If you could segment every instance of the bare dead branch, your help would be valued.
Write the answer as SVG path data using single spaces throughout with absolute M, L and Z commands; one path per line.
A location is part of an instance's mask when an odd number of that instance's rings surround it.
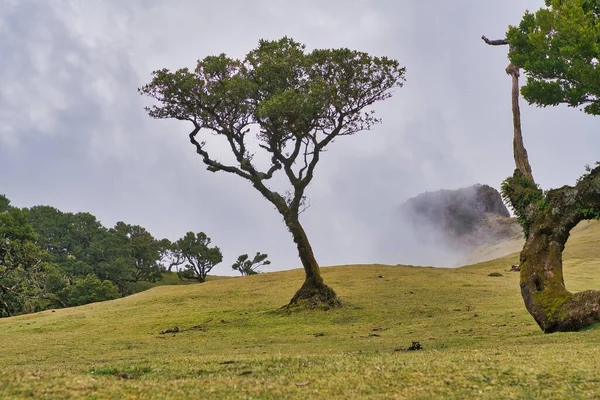
M 484 35 L 483 34 L 481 38 L 486 44 L 494 46 L 503 45 L 509 45 L 509 43 L 508 39 L 503 39 L 491 40 L 489 39 Z

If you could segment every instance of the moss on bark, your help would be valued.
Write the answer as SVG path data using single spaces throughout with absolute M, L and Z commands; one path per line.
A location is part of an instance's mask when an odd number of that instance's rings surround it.
M 298 251 L 306 276 L 305 282 L 291 300 L 288 306 L 301 306 L 312 309 L 319 308 L 327 309 L 335 307 L 340 307 L 341 303 L 334 290 L 324 284 L 320 269 L 307 236 L 295 213 L 291 216 L 287 216 L 286 220 L 286 224 L 297 246 Z
M 526 242 L 520 256 L 521 260 L 520 285 L 525 306 L 544 332 L 569 331 L 580 330 L 600 321 L 600 291 L 586 291 L 574 294 L 567 290 L 564 283 L 562 254 L 571 231 L 580 221 L 598 217 L 600 209 L 600 167 L 596 167 L 581 178 L 574 187 L 567 186 L 544 193 L 518 171 L 503 183 L 503 194 L 510 202 L 525 230 Z
M 322 309 L 326 310 L 332 308 L 341 307 L 342 304 L 334 290 L 332 289 L 321 281 L 318 281 L 307 279 L 291 300 L 288 307 L 297 306 L 313 309 Z

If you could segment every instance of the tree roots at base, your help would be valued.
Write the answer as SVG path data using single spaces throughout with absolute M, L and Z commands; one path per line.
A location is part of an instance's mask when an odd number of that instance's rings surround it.
M 338 308 L 342 306 L 341 302 L 333 289 L 321 282 L 316 282 L 311 280 L 307 280 L 290 301 L 286 308 L 295 307 L 301 307 L 311 309 L 320 309 L 327 310 L 333 308 Z

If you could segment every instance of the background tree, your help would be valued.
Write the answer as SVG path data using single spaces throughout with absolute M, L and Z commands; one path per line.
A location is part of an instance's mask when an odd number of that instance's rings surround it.
M 118 238 L 123 250 L 124 261 L 128 267 L 123 278 L 128 282 L 147 281 L 154 282 L 161 279 L 159 260 L 160 256 L 160 242 L 156 240 L 146 229 L 138 225 L 132 225 L 121 222 L 117 222 L 114 228 L 108 231 Z
M 4 195 L 0 195 L 0 212 L 7 212 L 10 207 L 10 200 Z
M 77 277 L 82 277 L 94 271 L 95 261 L 92 252 L 93 244 L 107 234 L 106 230 L 94 216 L 88 213 L 81 213 L 75 214 L 62 212 L 54 207 L 46 206 L 35 206 L 28 210 L 29 222 L 33 227 L 37 235 L 36 244 L 46 251 L 44 261 L 54 264 L 61 272 L 68 285 Z
M 546 191 L 542 191 L 517 161 L 517 149 L 515 149 L 516 171 L 502 185 L 503 196 L 508 200 L 524 229 L 526 242 L 520 256 L 520 288 L 526 307 L 544 332 L 567 331 L 578 330 L 600 321 L 600 291 L 586 291 L 572 294 L 565 288 L 562 265 L 562 254 L 571 231 L 581 220 L 600 219 L 600 167 L 590 168 L 574 185 Z M 597 51 L 600 47 L 600 3 L 596 0 L 558 0 L 546 2 L 547 7 L 533 14 L 526 13 L 519 27 L 510 27 L 507 38 L 497 41 L 484 40 L 490 44 L 510 44 L 509 56 L 512 70 L 523 67 L 528 75 L 528 83 L 523 92 L 530 102 L 540 105 L 555 105 L 563 102 L 571 106 L 586 104 L 585 111 L 590 114 L 597 114 L 598 107 L 597 96 L 600 91 L 600 81 L 597 68 Z M 520 131 L 520 119 L 514 117 L 515 131 L 518 123 Z M 591 59 L 592 47 L 596 52 L 596 56 Z M 515 95 L 513 85 L 513 105 Z
M 168 239 L 156 240 L 144 227 L 118 222 L 112 229 L 107 229 L 90 213 L 75 213 L 63 212 L 51 206 L 36 206 L 26 210 L 12 207 L 6 196 L 0 194 L 0 240 L 4 240 L 0 245 L 0 317 L 44 310 L 49 308 L 66 307 L 113 299 L 146 289 L 150 285 L 139 285 L 139 281 L 154 282 L 162 278 L 162 272 L 186 262 L 178 243 L 171 243 Z
M 90 274 L 82 278 L 79 278 L 71 285 L 67 287 L 63 296 L 65 305 L 69 307 L 115 299 L 121 296 L 120 295 L 118 287 L 108 280 L 102 281 L 99 277 L 94 274 Z
M 246 276 L 255 274 L 259 273 L 256 271 L 262 266 L 271 264 L 269 260 L 267 260 L 268 256 L 267 254 L 262 254 L 258 251 L 253 259 L 249 259 L 248 254 L 243 254 L 239 256 L 236 262 L 232 265 L 232 269 L 240 272 L 242 276 L 246 275 Z
M 5 211 L 0 213 L 0 316 L 9 316 L 23 312 L 26 308 L 29 299 L 44 297 L 39 283 L 44 277 L 44 266 L 42 262 L 43 252 L 35 243 L 36 235 L 32 227 L 27 221 L 27 212 L 17 208 L 5 207 Z
M 135 291 L 133 283 L 139 281 L 155 281 L 162 278 L 161 269 L 158 260 L 160 253 L 160 243 L 142 227 L 119 222 L 111 229 L 106 229 L 92 214 L 63 212 L 51 206 L 36 206 L 28 210 L 29 221 L 36 231 L 36 244 L 45 250 L 44 262 L 51 266 L 44 286 L 62 306 L 80 305 L 86 298 L 90 301 L 100 301 L 114 298 L 114 288 L 118 288 L 120 295 L 127 295 Z M 77 293 L 88 290 L 96 294 L 85 297 Z M 106 298 L 102 298 L 101 293 L 106 293 Z M 97 288 L 91 289 L 98 282 Z
M 335 139 L 369 129 L 379 121 L 368 108 L 376 102 L 390 97 L 392 88 L 403 86 L 405 70 L 397 61 L 347 49 L 318 49 L 307 53 L 304 45 L 285 37 L 276 41 L 261 40 L 257 48 L 249 52 L 243 60 L 232 59 L 223 54 L 199 60 L 193 72 L 186 68 L 171 72 L 166 69 L 154 71 L 152 81 L 140 89 L 140 93 L 157 100 L 159 104 L 146 109 L 151 117 L 163 119 L 170 118 L 188 122 L 194 126 L 188 137 L 210 172 L 222 171 L 234 174 L 249 181 L 280 213 L 297 246 L 299 256 L 305 271 L 306 281 L 289 303 L 297 303 L 302 300 L 313 306 L 323 303 L 329 306 L 336 306 L 340 304 L 334 291 L 325 284 L 308 238 L 299 220 L 299 214 L 303 210 L 306 189 L 311 181 L 322 153 Z M 228 144 L 235 161 L 231 163 L 220 161 L 210 155 L 206 142 L 198 138 L 200 131 L 214 133 Z M 268 183 L 281 170 L 292 188 L 278 193 Z M 252 146 L 253 138 L 270 163 L 261 169 Z
M 165 238 L 159 242 L 160 263 L 167 272 L 171 272 L 174 267 L 176 268 L 181 265 L 185 262 L 185 258 L 183 255 L 178 243 L 173 241 L 173 243 L 169 240 Z
M 187 279 L 195 279 L 201 282 L 205 282 L 207 274 L 211 271 L 213 267 L 222 261 L 222 253 L 218 247 L 209 247 L 211 240 L 206 234 L 202 232 L 196 234 L 189 232 L 177 242 L 178 246 L 186 260 L 185 269 L 179 272 L 180 277 Z
M 160 244 L 144 227 L 118 222 L 113 229 L 107 229 L 90 213 L 68 213 L 49 206 L 36 206 L 28 210 L 29 220 L 37 234 L 36 244 L 47 252 L 44 261 L 52 263 L 59 269 L 65 282 L 65 288 L 77 281 L 83 281 L 89 274 L 94 274 L 102 281 L 108 280 L 119 287 L 122 294 L 130 294 L 132 291 L 129 284 L 138 281 L 148 281 L 153 282 L 162 278 L 159 264 Z

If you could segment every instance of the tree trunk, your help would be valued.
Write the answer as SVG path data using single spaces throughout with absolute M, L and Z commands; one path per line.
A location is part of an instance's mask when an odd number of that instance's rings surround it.
M 291 300 L 289 305 L 305 305 L 310 308 L 323 307 L 327 308 L 342 306 L 334 290 L 329 287 L 324 283 L 320 273 L 320 269 L 306 234 L 297 217 L 290 216 L 286 216 L 285 221 L 286 225 L 291 233 L 296 244 L 298 251 L 306 276 L 304 283 Z
M 535 182 L 533 178 L 532 171 L 528 158 L 527 152 L 524 146 L 521 127 L 519 100 L 520 95 L 519 88 L 519 79 L 520 73 L 519 69 L 511 62 L 506 68 L 506 73 L 512 77 L 512 102 L 513 124 L 514 133 L 513 140 L 513 151 L 516 168 L 526 177 L 532 182 Z M 508 40 L 509 39 L 490 40 L 485 35 L 482 36 L 482 40 L 489 45 L 498 46 L 509 45 L 509 53 L 512 49 Z
M 510 63 L 506 70 L 507 74 L 511 75 L 512 79 L 512 90 L 511 94 L 512 98 L 513 128 L 514 128 L 513 147 L 514 158 L 516 167 L 522 174 L 533 182 L 535 182 L 533 178 L 532 171 L 528 158 L 528 155 L 523 142 L 521 127 L 519 100 L 520 95 L 519 88 L 519 69 Z
M 538 200 L 528 204 L 517 213 L 526 219 L 528 226 L 526 243 L 520 255 L 521 264 L 520 281 L 521 292 L 527 309 L 544 332 L 549 333 L 559 331 L 577 331 L 600 321 L 600 291 L 585 291 L 573 294 L 566 289 L 563 278 L 562 253 L 571 231 L 580 221 L 600 217 L 600 166 L 579 180 L 575 187 L 565 186 L 559 189 L 552 190 L 544 194 L 539 190 Z M 511 186 L 509 191 L 511 204 L 519 204 L 525 198 L 531 198 L 531 186 L 522 192 L 518 185 L 518 169 L 512 179 L 507 180 Z

